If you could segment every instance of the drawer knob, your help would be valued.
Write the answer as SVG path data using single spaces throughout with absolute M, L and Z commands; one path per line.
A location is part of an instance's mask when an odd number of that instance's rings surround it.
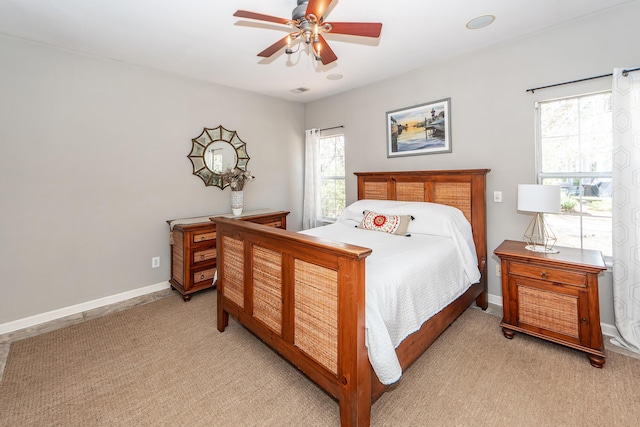
M 201 254 L 200 257 L 201 260 L 204 259 L 205 255 L 204 257 L 204 254 Z
M 585 325 L 588 325 L 589 321 L 588 319 L 583 317 L 582 319 L 581 317 L 581 323 Z
M 201 274 L 200 279 L 204 279 L 205 275 L 204 277 L 204 274 Z
M 541 278 L 546 279 L 549 277 L 547 273 L 544 271 L 542 271 L 541 276 Z
M 204 241 L 205 240 L 205 236 L 201 236 L 200 239 L 200 241 Z

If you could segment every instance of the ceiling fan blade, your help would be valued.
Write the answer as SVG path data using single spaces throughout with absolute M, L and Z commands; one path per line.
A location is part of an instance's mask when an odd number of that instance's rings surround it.
M 322 36 L 322 35 L 318 34 L 319 39 L 318 43 L 320 46 L 320 52 L 321 62 L 326 65 L 337 60 L 338 59 L 336 55 Z
M 357 36 L 372 37 L 376 38 L 380 36 L 382 25 L 381 23 L 362 23 L 340 22 L 330 22 L 328 23 L 332 28 L 328 33 L 336 34 L 355 35 Z
M 242 10 L 237 10 L 233 15 L 233 16 L 245 18 L 258 20 L 277 23 L 288 25 L 292 20 L 272 16 L 253 12 Z
M 269 57 L 287 45 L 289 35 L 287 35 L 258 54 L 257 56 L 264 57 Z
M 312 14 L 319 20 L 322 18 L 328 7 L 331 4 L 332 0 L 309 0 L 305 16 Z

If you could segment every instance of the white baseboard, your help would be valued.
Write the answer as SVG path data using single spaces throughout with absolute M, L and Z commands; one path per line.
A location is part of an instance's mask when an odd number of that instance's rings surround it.
M 160 283 L 98 299 L 75 305 L 6 323 L 0 325 L 0 335 L 26 328 L 34 326 L 71 315 L 81 313 L 85 311 L 120 302 L 133 298 L 169 288 L 171 284 L 167 281 Z M 613 325 L 602 323 L 601 324 L 603 334 L 612 337 L 618 337 L 617 328 Z M 502 308 L 502 296 L 498 295 L 488 294 L 488 303 Z
M 602 323 L 601 322 L 602 334 L 611 337 L 620 337 L 616 327 L 613 325 Z M 502 296 L 498 295 L 488 294 L 488 302 L 491 304 L 502 308 L 503 302 Z
M 618 332 L 617 328 L 613 325 L 602 323 L 601 322 L 602 333 L 607 336 L 610 337 L 620 338 L 619 332 Z
M 503 306 L 503 299 L 501 295 L 498 295 L 488 294 L 488 302 L 491 304 L 501 307 Z
M 30 327 L 68 316 L 130 299 L 169 288 L 170 286 L 169 282 L 165 281 L 160 283 L 105 297 L 56 310 L 5 323 L 0 325 L 0 335 L 11 332 Z

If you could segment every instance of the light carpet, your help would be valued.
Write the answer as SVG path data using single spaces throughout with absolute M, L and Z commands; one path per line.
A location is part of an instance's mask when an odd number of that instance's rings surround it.
M 13 343 L 0 387 L 0 426 L 339 426 L 338 404 L 296 369 L 232 319 L 224 334 L 215 328 L 215 290 L 195 294 L 187 304 L 177 295 Z M 503 338 L 497 317 L 469 308 L 372 408 L 372 426 L 640 426 L 640 360 L 609 351 L 604 370 L 592 368 L 583 353 L 518 333 L 512 341 Z

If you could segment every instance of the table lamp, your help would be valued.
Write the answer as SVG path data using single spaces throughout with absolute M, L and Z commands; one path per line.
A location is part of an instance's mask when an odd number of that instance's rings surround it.
M 526 249 L 536 252 L 551 253 L 557 253 L 560 251 L 553 248 L 557 240 L 554 233 L 546 224 L 544 218 L 544 213 L 556 213 L 560 212 L 560 187 L 553 185 L 518 184 L 518 202 L 517 207 L 518 211 L 534 212 L 535 214 L 524 235 L 527 244 Z

